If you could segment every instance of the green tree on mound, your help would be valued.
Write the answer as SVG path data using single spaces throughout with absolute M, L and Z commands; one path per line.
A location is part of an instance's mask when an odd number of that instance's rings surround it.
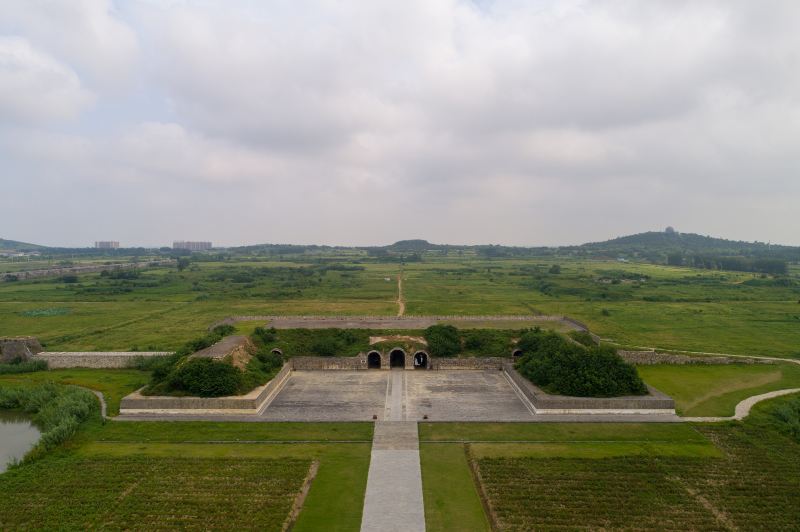
M 458 330 L 453 325 L 434 325 L 427 328 L 424 333 L 424 337 L 428 344 L 429 353 L 434 356 L 451 357 L 456 355 L 461 352 L 462 347 Z
M 516 347 L 524 351 L 516 367 L 521 374 L 549 393 L 583 397 L 611 397 L 629 395 L 644 395 L 649 392 L 633 366 L 627 363 L 610 346 L 592 346 L 586 347 L 570 343 L 558 334 L 551 332 L 530 331 L 522 336 Z

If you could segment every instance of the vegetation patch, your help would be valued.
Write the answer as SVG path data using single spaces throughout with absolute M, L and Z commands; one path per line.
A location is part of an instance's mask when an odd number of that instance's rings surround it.
M 53 384 L 44 384 L 36 386 L 12 387 L 0 387 L 0 409 L 17 409 L 33 415 L 33 421 L 42 432 L 39 442 L 26 456 L 25 460 L 37 458 L 74 435 L 82 423 L 99 414 L 99 405 L 96 397 L 89 391 L 73 386 L 61 386 Z
M 637 373 L 636 368 L 622 360 L 613 348 L 606 346 L 584 346 L 571 343 L 556 333 L 534 330 L 524 334 L 516 346 L 524 353 L 515 366 L 522 375 L 549 393 L 583 397 L 610 397 L 632 395 L 644 395 L 648 393 L 646 386 Z
M 13 362 L 0 364 L 0 375 L 12 374 L 29 373 L 46 370 L 48 366 L 47 361 L 43 360 L 29 360 L 27 361 L 17 360 Z
M 70 314 L 71 310 L 66 307 L 53 307 L 55 308 L 50 308 L 32 309 L 24 311 L 19 312 L 19 315 L 25 317 L 46 317 L 61 316 Z

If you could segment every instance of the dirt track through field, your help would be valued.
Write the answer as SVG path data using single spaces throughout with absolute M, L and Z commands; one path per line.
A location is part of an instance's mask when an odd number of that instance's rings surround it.
M 397 279 L 398 293 L 397 301 L 398 309 L 397 317 L 402 317 L 405 313 L 405 303 L 403 295 L 402 286 L 402 270 L 398 275 Z

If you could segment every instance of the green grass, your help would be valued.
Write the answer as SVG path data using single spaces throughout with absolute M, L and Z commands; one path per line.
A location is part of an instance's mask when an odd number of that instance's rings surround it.
M 592 441 L 588 442 L 487 443 L 477 443 L 469 444 L 474 457 L 479 459 L 500 457 L 511 458 L 533 457 L 538 458 L 579 458 L 594 459 L 626 456 L 717 457 L 721 456 L 720 451 L 709 441 L 701 442 L 612 442 Z
M 800 387 L 800 365 L 787 363 L 770 365 L 755 364 L 751 365 L 738 364 L 730 365 L 659 365 L 638 367 L 639 374 L 647 383 L 674 398 L 676 402 L 676 411 L 682 416 L 730 416 L 734 414 L 736 404 L 748 397 L 775 390 Z
M 477 532 L 490 530 L 482 505 L 470 472 L 463 444 L 425 444 L 420 446 L 420 459 L 422 471 L 423 493 L 425 508 L 426 529 L 431 532 L 456 530 L 466 532 Z
M 108 415 L 115 415 L 119 413 L 119 406 L 121 398 L 146 384 L 149 379 L 149 373 L 137 370 L 72 368 L 52 370 L 23 374 L 0 375 L 0 386 L 4 383 L 21 385 L 48 382 L 54 382 L 60 384 L 71 384 L 81 386 L 102 392 L 108 405 Z
M 690 425 L 678 423 L 419 423 L 420 442 L 609 442 L 687 442 L 702 443 L 708 441 Z
M 101 427 L 93 427 L 84 435 L 88 440 L 102 442 L 147 442 L 180 443 L 187 442 L 200 443 L 214 441 L 228 442 L 247 441 L 305 441 L 309 442 L 348 441 L 372 442 L 373 423 L 364 422 L 342 423 L 261 422 L 222 422 L 188 421 L 173 422 L 165 421 L 153 421 L 151 422 L 120 422 L 108 423 Z

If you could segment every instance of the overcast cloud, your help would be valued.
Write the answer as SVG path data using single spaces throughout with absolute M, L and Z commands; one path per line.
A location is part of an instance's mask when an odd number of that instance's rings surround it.
M 398 2 L 75 0 L 6 0 L 0 3 L 0 237 L 53 245 L 83 246 L 108 238 L 126 245 L 166 245 L 177 239 L 211 240 L 218 245 L 275 242 L 367 245 L 421 237 L 435 242 L 540 245 L 580 243 L 666 227 L 730 238 L 800 244 L 800 3 L 795 0 L 511 1 L 406 0 Z

